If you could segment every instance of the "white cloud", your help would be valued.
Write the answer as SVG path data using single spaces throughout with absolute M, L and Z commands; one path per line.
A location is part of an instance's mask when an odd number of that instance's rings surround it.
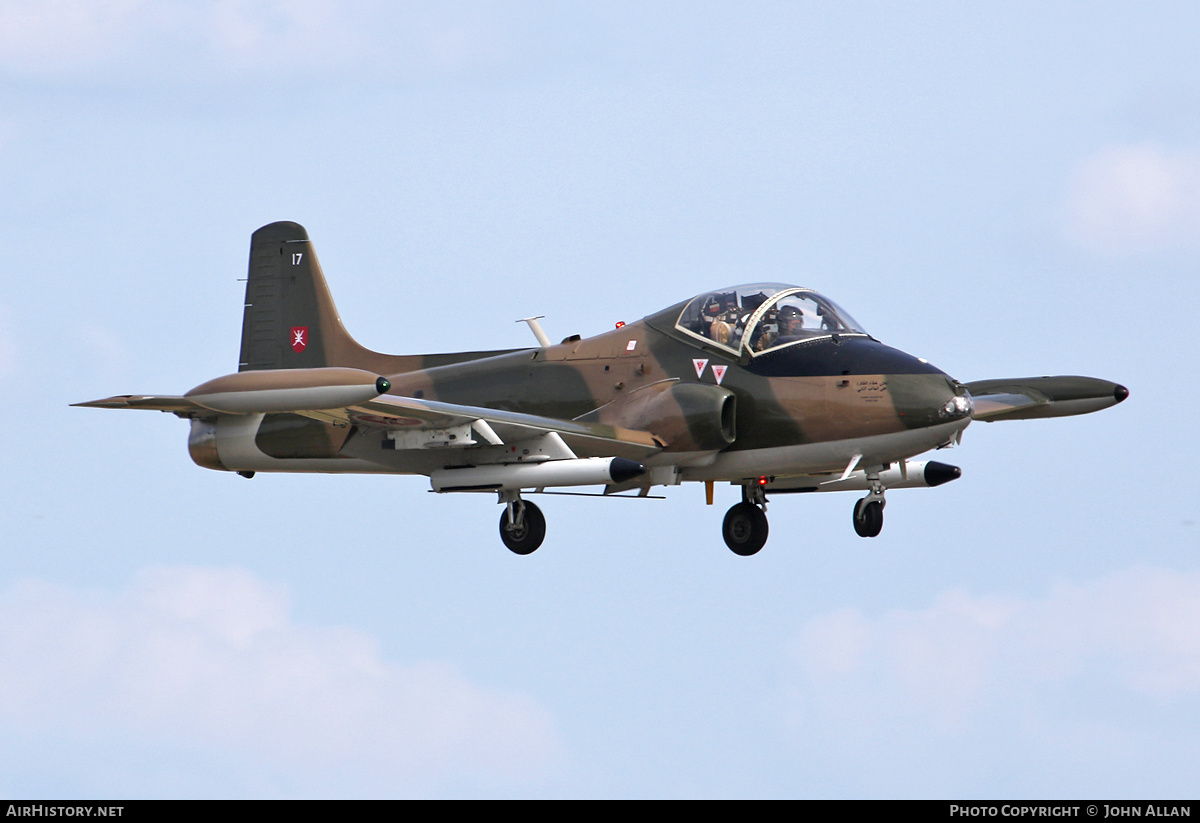
M 851 609 L 816 618 L 804 626 L 793 648 L 796 672 L 791 716 L 798 739 L 835 760 L 843 758 L 886 771 L 873 785 L 923 793 L 951 793 L 990 788 L 991 793 L 1045 791 L 1048 786 L 1063 794 L 1098 789 L 1108 780 L 1109 795 L 1176 787 L 1181 774 L 1194 774 L 1200 763 L 1193 741 L 1200 728 L 1194 718 L 1200 702 L 1200 573 L 1134 568 L 1081 584 L 1060 585 L 1042 599 L 978 596 L 959 591 L 946 592 L 926 610 L 892 612 L 873 618 Z M 971 783 L 986 772 L 992 782 Z
M 49 3 L 32 0 L 11 0 L 0 5 L 0 59 L 7 69 L 34 73 L 46 69 L 74 68 L 106 62 L 130 43 L 129 34 L 147 25 L 153 18 L 153 5 L 143 0 L 101 0 L 95 3 L 84 0 L 61 0 Z
M 153 70 L 153 77 L 206 72 L 276 76 L 286 73 L 318 74 L 344 68 L 397 71 L 454 72 L 485 66 L 514 55 L 501 10 L 491 4 L 468 1 L 444 4 L 365 2 L 350 3 L 331 0 L 212 0 L 198 3 L 185 0 L 8 0 L 0 5 L 0 70 L 26 75 L 87 78 L 98 70 Z
M 448 785 L 517 786 L 538 778 L 557 749 L 552 722 L 546 712 L 527 696 L 493 692 L 474 685 L 449 664 L 434 661 L 405 666 L 385 659 L 372 639 L 356 629 L 307 627 L 291 621 L 285 591 L 238 569 L 173 568 L 144 571 L 130 588 L 116 595 L 59 588 L 35 581 L 17 584 L 0 595 L 0 727 L 28 739 L 68 740 L 70 747 L 96 753 L 89 769 L 102 770 L 108 748 L 177 749 L 226 764 L 239 782 L 221 787 L 225 794 L 428 794 Z M 200 790 L 176 773 L 184 787 L 109 786 L 109 794 L 168 792 L 187 795 Z M 25 769 L 38 754 L 22 752 Z
M 1074 242 L 1093 251 L 1122 254 L 1169 249 L 1200 247 L 1200 149 L 1174 150 L 1149 143 L 1111 147 L 1083 161 L 1076 169 L 1070 182 L 1065 221 L 1066 234 Z

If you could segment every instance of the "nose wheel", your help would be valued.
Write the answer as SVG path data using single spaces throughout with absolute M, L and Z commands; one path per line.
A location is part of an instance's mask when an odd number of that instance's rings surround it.
M 546 525 L 544 516 L 536 504 L 519 499 L 506 501 L 506 507 L 500 518 L 499 529 L 502 541 L 507 548 L 518 555 L 528 555 L 535 551 L 544 540 Z
M 883 510 L 886 503 L 884 496 L 885 490 L 877 475 L 867 474 L 871 490 L 870 494 L 856 502 L 853 513 L 853 522 L 855 531 L 860 537 L 871 538 L 878 536 L 883 528 Z
M 868 497 L 858 500 L 854 507 L 853 520 L 855 532 L 861 537 L 875 537 L 879 535 L 883 526 L 883 507 L 881 502 Z

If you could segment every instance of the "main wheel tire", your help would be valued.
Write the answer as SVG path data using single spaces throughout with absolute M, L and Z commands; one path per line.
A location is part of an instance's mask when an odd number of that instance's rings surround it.
M 863 498 L 856 502 L 854 509 L 853 519 L 855 531 L 860 537 L 869 538 L 879 536 L 883 526 L 883 507 L 879 501 Z
M 507 548 L 518 555 L 528 555 L 538 549 L 545 537 L 546 522 L 543 514 L 535 504 L 525 501 L 519 501 L 516 505 L 523 507 L 522 525 L 518 527 L 509 524 L 507 508 L 501 515 L 499 527 L 501 539 Z
M 768 519 L 762 509 L 750 503 L 744 502 L 731 507 L 724 518 L 722 530 L 724 540 L 729 548 L 736 554 L 743 556 L 755 555 L 766 543 L 769 531 Z

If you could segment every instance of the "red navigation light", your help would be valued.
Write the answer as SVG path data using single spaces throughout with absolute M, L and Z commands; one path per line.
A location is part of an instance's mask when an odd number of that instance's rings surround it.
M 618 329 L 622 328 L 626 325 L 624 321 L 617 321 L 614 328 Z
M 768 482 L 768 478 L 765 476 L 760 476 L 757 481 L 760 486 L 765 486 Z

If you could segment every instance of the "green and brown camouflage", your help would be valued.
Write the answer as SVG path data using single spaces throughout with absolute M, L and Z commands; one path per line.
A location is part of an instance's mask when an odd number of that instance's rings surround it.
M 342 324 L 308 234 L 297 223 L 281 222 L 262 227 L 252 237 L 238 373 L 210 381 L 181 396 L 118 396 L 79 405 L 114 408 L 157 408 L 193 420 L 189 448 L 198 465 L 250 475 L 258 471 L 356 471 L 430 475 L 435 490 L 492 489 L 508 504 L 501 534 L 514 551 L 537 548 L 539 511 L 520 499 L 520 490 L 602 483 L 607 493 L 691 481 L 729 481 L 743 486 L 745 500 L 726 517 L 725 538 L 734 551 L 750 555 L 766 540 L 766 492 L 858 488 L 871 492 L 855 508 L 855 530 L 873 537 L 882 523 L 884 485 L 935 485 L 959 474 L 941 463 L 918 464 L 927 476 L 909 477 L 910 458 L 957 441 L 972 419 L 1001 420 L 1086 413 L 1115 404 L 1129 394 L 1122 386 L 1095 378 L 1051 377 L 959 383 L 926 361 L 884 345 L 859 328 L 837 305 L 811 290 L 777 284 L 751 284 L 702 294 L 598 336 L 525 349 L 405 355 L 385 355 L 359 346 Z M 527 511 L 535 534 L 522 538 Z

